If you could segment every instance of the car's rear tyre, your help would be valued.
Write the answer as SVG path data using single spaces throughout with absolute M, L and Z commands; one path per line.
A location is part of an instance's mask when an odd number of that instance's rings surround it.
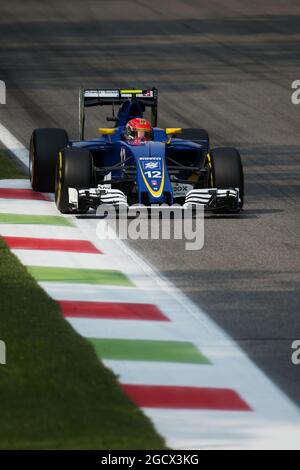
M 90 152 L 86 149 L 67 148 L 59 153 L 57 160 L 55 184 L 55 201 L 58 209 L 63 213 L 70 213 L 69 200 L 69 188 L 84 189 L 95 187 L 95 176 L 93 158 Z M 78 211 L 82 213 L 87 211 Z
M 239 152 L 233 148 L 218 148 L 210 151 L 208 156 L 209 158 L 209 163 L 211 167 L 211 187 L 215 187 L 220 189 L 235 188 L 239 188 L 239 195 L 241 200 L 239 209 L 242 209 L 244 201 L 244 178 L 242 162 Z
M 181 139 L 193 141 L 194 142 L 205 146 L 208 152 L 209 146 L 209 137 L 208 133 L 205 129 L 189 128 L 184 128 L 186 129 L 182 129 L 182 133 L 179 136 Z
M 54 192 L 55 188 L 55 182 L 56 160 L 58 153 L 68 145 L 69 141 L 67 132 L 63 129 L 49 128 L 43 129 L 36 129 L 31 136 L 29 158 L 29 174 L 32 188 L 34 191 L 49 192 Z

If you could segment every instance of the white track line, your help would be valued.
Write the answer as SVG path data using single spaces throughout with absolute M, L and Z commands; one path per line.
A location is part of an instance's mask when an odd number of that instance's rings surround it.
M 82 240 L 83 236 L 78 229 L 74 227 L 61 226 L 57 226 L 29 225 L 4 224 L 0 226 L 0 235 L 7 237 L 19 237 L 43 239 L 72 240 Z M 1 186 L 1 180 L 0 183 Z
M 176 325 L 172 322 L 162 322 L 164 323 L 154 321 L 124 320 L 97 319 L 75 318 L 68 318 L 68 321 L 81 336 L 88 338 L 96 338 L 103 339 L 107 338 L 112 339 L 152 340 L 161 341 L 174 341 L 187 342 L 190 340 L 185 335 L 179 332 Z
M 7 199 L 0 199 L 0 213 L 5 213 L 24 214 L 26 211 L 32 215 L 44 215 L 44 214 L 57 216 L 61 215 L 53 203 L 54 202 L 48 201 L 22 200 Z
M 17 180 L 0 180 L 0 187 L 4 189 L 31 189 L 31 185 L 29 179 L 19 179 Z
M 172 321 L 172 323 L 123 321 L 111 320 L 92 320 L 68 319 L 76 330 L 85 336 L 110 338 L 171 339 L 190 341 L 213 362 L 213 366 L 204 366 L 163 363 L 123 361 L 105 361 L 125 382 L 146 384 L 214 384 L 217 388 L 227 386 L 236 390 L 253 409 L 253 413 L 232 413 L 216 411 L 185 411 L 146 409 L 145 413 L 152 419 L 157 429 L 167 440 L 168 446 L 176 448 L 300 448 L 300 415 L 298 407 L 269 380 L 224 331 L 211 320 L 209 316 L 119 240 L 110 240 L 100 241 L 96 235 L 96 221 L 88 218 L 71 218 L 81 233 L 80 238 L 89 240 L 101 249 L 114 263 L 119 262 L 123 273 L 128 275 L 135 283 L 137 288 L 103 286 L 73 285 L 58 283 L 39 283 L 49 295 L 58 300 L 125 301 L 139 303 L 155 303 Z M 0 139 L 22 163 L 28 166 L 28 150 L 6 129 L 0 124 Z M 34 201 L 27 205 L 26 200 L 26 210 L 32 213 L 57 214 L 58 212 L 53 204 Z M 5 207 L 16 213 L 22 213 L 22 205 L 15 201 L 4 203 L 0 201 L 0 211 L 9 212 Z M 18 255 L 26 264 L 34 260 L 32 256 L 18 250 Z M 0 225 L 0 233 L 6 230 L 14 233 L 14 225 L 4 228 Z M 49 254 L 46 253 L 40 262 L 49 265 Z M 88 267 L 90 262 L 88 257 L 81 259 L 82 266 Z M 79 263 L 79 258 L 74 257 L 72 263 Z M 26 230 L 45 230 L 32 227 Z M 70 258 L 64 258 L 64 262 L 70 263 Z
M 13 252 L 25 266 L 51 267 L 64 268 L 100 269 L 113 270 L 120 270 L 120 265 L 117 263 L 107 255 L 97 254 L 90 254 L 66 252 L 58 251 L 13 249 Z

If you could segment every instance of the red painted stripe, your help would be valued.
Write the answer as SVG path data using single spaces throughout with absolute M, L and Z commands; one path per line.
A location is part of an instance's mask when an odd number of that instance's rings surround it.
M 180 409 L 238 411 L 243 411 L 248 412 L 253 410 L 250 407 L 234 390 L 226 389 L 167 386 L 135 385 L 122 384 L 121 387 L 136 405 L 143 408 L 157 408 Z
M 44 250 L 57 251 L 72 252 L 93 254 L 97 254 L 101 253 L 93 244 L 88 241 L 82 240 L 48 239 L 34 238 L 12 237 L 3 237 L 8 246 L 12 249 L 37 250 Z
M 48 201 L 51 199 L 46 195 L 38 192 L 35 192 L 30 189 L 22 189 L 4 188 L 0 188 L 0 198 L 11 199 L 37 200 Z
M 59 304 L 65 317 L 80 318 L 116 319 L 135 320 L 166 321 L 170 321 L 155 305 L 145 304 L 98 302 L 88 302 L 66 301 L 60 301 Z

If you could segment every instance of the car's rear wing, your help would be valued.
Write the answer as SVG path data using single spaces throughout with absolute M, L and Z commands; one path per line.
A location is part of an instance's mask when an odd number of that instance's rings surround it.
M 139 102 L 142 106 L 151 108 L 151 119 L 153 127 L 157 126 L 157 115 L 158 95 L 158 91 L 156 88 L 149 89 L 80 89 L 79 94 L 79 139 L 84 140 L 85 109 L 84 108 L 98 106 L 120 106 L 128 100 L 132 101 L 134 100 Z M 113 118 L 108 118 L 108 120 L 115 120 L 114 115 Z

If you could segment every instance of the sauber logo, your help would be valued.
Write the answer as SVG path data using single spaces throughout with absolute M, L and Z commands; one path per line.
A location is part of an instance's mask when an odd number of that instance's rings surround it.
M 151 157 L 147 158 L 142 157 L 140 160 L 142 164 L 142 168 L 146 175 L 150 178 L 155 178 L 159 177 L 158 171 L 161 175 L 162 165 L 162 161 L 160 158 L 156 157 Z
M 145 163 L 144 168 L 147 169 L 155 169 L 159 168 L 159 162 L 147 162 L 149 163 Z

